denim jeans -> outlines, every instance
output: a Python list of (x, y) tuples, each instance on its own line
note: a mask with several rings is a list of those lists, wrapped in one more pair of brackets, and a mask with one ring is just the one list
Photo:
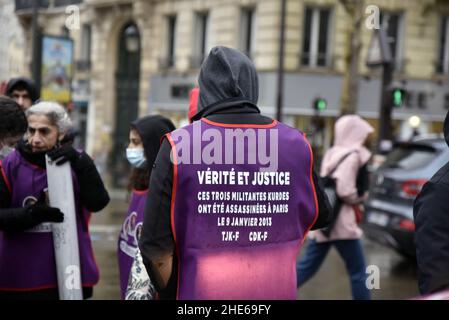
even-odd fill
[(306, 282), (317, 272), (326, 256), (331, 246), (335, 246), (339, 254), (343, 259), (350, 277), (353, 300), (370, 300), (370, 292), (365, 283), (367, 278), (365, 261), (361, 241), (357, 239), (355, 240), (340, 240), (318, 243), (314, 240), (310, 240), (307, 244), (305, 254), (297, 263), (297, 286), (300, 287)]

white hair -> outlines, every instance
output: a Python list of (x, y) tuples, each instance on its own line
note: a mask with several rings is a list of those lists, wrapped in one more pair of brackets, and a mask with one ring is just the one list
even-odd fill
[(33, 115), (42, 115), (47, 117), (51, 124), (57, 127), (60, 133), (67, 133), (72, 127), (72, 122), (67, 113), (65, 109), (58, 103), (54, 102), (43, 101), (36, 104), (29, 108), (25, 112), (27, 118)]

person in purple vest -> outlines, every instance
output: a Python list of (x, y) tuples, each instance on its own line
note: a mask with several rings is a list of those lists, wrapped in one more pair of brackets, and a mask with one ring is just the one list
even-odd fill
[(313, 171), (313, 158), (310, 146), (302, 132), (260, 114), (258, 106), (258, 76), (252, 61), (243, 53), (227, 47), (214, 47), (201, 67), (199, 78), (199, 105), (192, 124), (166, 135), (153, 167), (139, 245), (145, 266), (161, 299), (297, 299), (295, 260), (308, 230), (327, 226), (330, 212), (326, 196), (317, 184), (317, 178)]
[[(131, 267), (138, 251), (138, 240), (142, 226), (145, 204), (148, 193), (148, 189), (149, 179), (155, 158), (159, 150), (161, 138), (166, 134), (176, 129), (170, 119), (157, 115), (153, 116), (148, 116), (138, 119), (131, 123), (131, 127), (129, 135), (130, 142), (126, 151), (127, 158), (133, 168), (129, 189), (132, 193), (130, 203), (127, 214), (123, 223), (118, 242), (118, 257), (120, 281), (121, 298), (125, 300), (125, 295), (130, 276)], [(139, 285), (145, 285), (140, 282)]]
[[(0, 172), (2, 172), (2, 160), (13, 151), (17, 143), (21, 140), (27, 129), (27, 121), (24, 113), (18, 103), (7, 97), (0, 96)], [(56, 222), (63, 218), (58, 209), (50, 208), (46, 206), (35, 205), (28, 208), (6, 208), (0, 209), (0, 230), (7, 231), (11, 231), (32, 227), (43, 222), (47, 222), (51, 221)], [(0, 190), (7, 187), (0, 185)], [(0, 178), (0, 184), (3, 182)]]
[[(59, 145), (65, 134), (70, 128), (71, 122), (66, 111), (60, 105), (50, 102), (41, 102), (26, 110), (28, 125), (26, 139), (20, 142), (15, 150), (2, 161), (2, 173), (0, 177), (0, 208), (14, 208), (26, 210), (32, 217), (37, 216), (40, 222), (49, 221), (61, 222), (63, 218), (62, 213), (57, 209), (48, 207), (45, 203), (47, 183), (45, 160), (46, 154), (59, 165), (69, 161), (72, 167), (77, 217), (77, 223), (83, 293), (84, 299), (93, 295), (93, 286), (99, 281), (99, 274), (94, 257), (88, 228), (90, 213), (102, 210), (109, 201), (109, 196), (92, 159), (84, 152), (77, 151), (70, 145)], [(50, 224), (42, 223), (31, 229), (29, 224), (24, 224), (14, 230), (0, 232), (0, 298), (17, 299), (58, 299), (56, 266), (51, 228)], [(53, 217), (45, 217), (45, 212)], [(35, 211), (41, 213), (36, 215)]]

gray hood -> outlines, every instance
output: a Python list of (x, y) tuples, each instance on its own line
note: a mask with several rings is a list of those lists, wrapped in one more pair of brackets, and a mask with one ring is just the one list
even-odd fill
[(198, 112), (193, 119), (196, 120), (214, 111), (239, 106), (251, 106), (257, 109), (258, 95), (258, 76), (254, 65), (250, 59), (244, 54), (237, 50), (221, 46), (213, 48), (207, 58), (202, 65), (198, 81), (200, 94), (199, 95)]

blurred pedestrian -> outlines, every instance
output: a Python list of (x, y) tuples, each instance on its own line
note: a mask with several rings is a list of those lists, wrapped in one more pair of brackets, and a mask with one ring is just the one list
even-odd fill
[[(193, 123), (166, 135), (157, 156), (150, 180), (150, 191), (146, 205), (142, 233), (139, 243), (144, 263), (161, 299), (289, 299), (296, 299), (296, 283), (295, 265), (297, 252), (309, 229), (325, 226), (328, 214), (326, 198), (321, 190), (314, 188), (313, 158), (309, 144), (301, 132), (260, 114), (257, 104), (259, 87), (257, 72), (251, 60), (244, 54), (236, 50), (224, 47), (214, 47), (201, 67), (199, 78), (199, 101), (197, 113), (192, 117)], [(251, 148), (256, 145), (270, 148), (277, 158), (276, 168), (265, 168), (261, 162), (249, 163), (248, 148), (241, 150), (244, 160), (230, 163), (223, 160), (234, 157), (222, 142), (226, 132), (235, 131), (237, 138), (253, 133), (257, 140), (251, 143)], [(218, 174), (247, 173), (252, 177), (265, 173), (264, 168), (273, 176), (289, 175), (289, 182), (282, 185), (241, 183), (237, 185), (223, 183), (211, 186), (197, 178), (206, 172)], [(250, 233), (250, 228), (239, 225), (225, 227), (217, 223), (217, 217), (246, 221), (252, 215), (241, 213), (256, 204), (252, 201), (244, 198), (237, 202), (225, 197), (232, 192), (243, 195), (260, 196), (257, 209), (269, 211), (257, 214), (258, 227), (251, 228), (260, 232)], [(199, 213), (199, 208), (213, 203), (212, 192), (223, 196), (223, 208), (236, 211), (232, 214), (221, 208), (216, 214)], [(198, 130), (212, 135), (213, 143), (195, 145)], [(200, 155), (217, 143), (219, 151), (214, 149), (216, 161), (209, 162)], [(266, 194), (275, 194), (281, 197), (277, 204), (269, 203)], [(178, 157), (189, 155), (199, 158), (197, 162), (179, 161)], [(267, 146), (260, 136), (267, 134), (275, 141)], [(271, 214), (269, 210), (281, 210), (283, 214)], [(263, 227), (263, 220), (268, 224)]]
[(39, 100), (39, 96), (40, 96), (35, 84), (31, 79), (23, 77), (14, 78), (9, 81), (7, 85), (6, 91), (6, 95), (16, 101), (21, 107), (23, 111), (24, 111), (31, 107), (35, 103)]
[[(421, 191), (415, 200), (413, 211), (416, 228), (415, 235), (415, 239), (418, 270), (419, 289), (422, 294), (434, 293), (445, 289), (449, 289), (449, 203), (447, 199), (449, 192), (449, 161), (424, 185)], [(449, 112), (444, 123), (444, 132), (446, 143), (449, 144)]]
[(27, 121), (24, 113), (21, 109), (19, 105), (13, 100), (9, 98), (4, 96), (0, 96), (0, 160), (1, 160), (14, 150), (13, 149), (15, 146), (21, 139), (25, 133), (27, 128)]
[(336, 210), (329, 228), (311, 233), (309, 242), (306, 247), (304, 256), (298, 261), (297, 267), (298, 287), (300, 287), (305, 283), (318, 271), (330, 248), (334, 246), (344, 261), (350, 277), (353, 299), (370, 299), (370, 293), (366, 286), (366, 266), (361, 242), (362, 230), (357, 226), (360, 219), (360, 206), (366, 198), (367, 185), (366, 165), (371, 157), (371, 152), (363, 145), (374, 130), (366, 121), (356, 115), (346, 115), (337, 120), (335, 127), (335, 138), (333, 147), (326, 152), (322, 161), (320, 174), (324, 177), (330, 174), (336, 183), (336, 192), (342, 203)]
[[(160, 145), (161, 138), (166, 134), (174, 130), (175, 128), (171, 121), (164, 117), (158, 115), (142, 117), (132, 122), (129, 135), (129, 144), (126, 152), (127, 158), (133, 168), (129, 188), (132, 194), (130, 203), (127, 214), (120, 233), (118, 243), (118, 256), (120, 280), (121, 298), (125, 299), (129, 279), (134, 290), (139, 290), (135, 286), (145, 287), (149, 287), (150, 283), (149, 279), (143, 281), (134, 281), (135, 278), (141, 279), (138, 274), (130, 277), (130, 273), (131, 267), (136, 255), (141, 255), (138, 251), (138, 240), (142, 227), (145, 204), (149, 190), (148, 186), (152, 168), (158, 152)], [(135, 272), (146, 272), (144, 266), (140, 269), (135, 269)], [(142, 259), (138, 256), (136, 259)]]
[(199, 89), (200, 88), (196, 87), (191, 90), (189, 100), (189, 104), (188, 117), (189, 123), (192, 123), (193, 122), (193, 118), (198, 111), (198, 105), (199, 93)]
[[(24, 209), (30, 215), (32, 223), (45, 221), (60, 222), (64, 219), (59, 209), (49, 207), (46, 203), (47, 176), (45, 155), (47, 155), (59, 165), (69, 161), (73, 172), (73, 185), (75, 201), (83, 293), (84, 299), (93, 295), (93, 286), (99, 281), (99, 274), (94, 258), (88, 228), (91, 212), (97, 212), (104, 208), (109, 201), (109, 196), (91, 158), (84, 152), (79, 152), (69, 145), (59, 145), (64, 135), (71, 126), (71, 122), (64, 108), (55, 103), (42, 102), (33, 106), (26, 111), (28, 126), (26, 141), (21, 141), (16, 149), (2, 161), (2, 173), (0, 177), (0, 208)], [(43, 224), (30, 229), (30, 223), (17, 226), (16, 230), (0, 233), (0, 298), (17, 299), (59, 299), (52, 230), (50, 225)]]

